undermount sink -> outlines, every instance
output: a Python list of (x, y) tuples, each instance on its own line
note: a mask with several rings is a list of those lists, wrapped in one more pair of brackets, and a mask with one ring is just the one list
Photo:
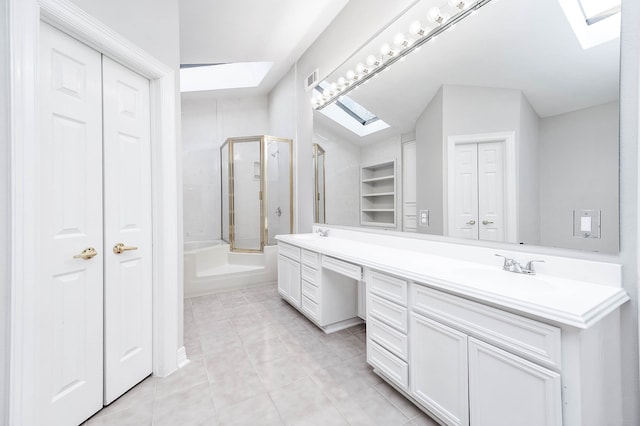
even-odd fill
[(474, 268), (459, 268), (452, 272), (457, 279), (464, 279), (464, 282), (475, 283), (483, 287), (488, 288), (504, 289), (533, 291), (537, 292), (542, 291), (549, 291), (557, 289), (557, 285), (553, 283), (534, 275), (521, 274), (505, 271), (498, 268), (494, 270), (490, 269)]
[[(305, 233), (303, 234), (291, 234), (290, 236), (296, 239), (305, 240), (309, 240), (321, 238), (317, 233)], [(322, 238), (326, 238), (327, 237), (322, 237)]]

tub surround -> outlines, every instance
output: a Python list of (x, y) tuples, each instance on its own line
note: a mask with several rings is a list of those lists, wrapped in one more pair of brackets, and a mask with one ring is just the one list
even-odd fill
[(229, 250), (229, 245), (220, 241), (213, 241), (200, 244), (191, 242), (185, 243), (184, 260), (184, 291), (185, 297), (193, 297), (244, 288), (259, 286), (276, 281), (276, 268), (277, 246), (265, 246), (263, 253), (234, 253)]
[[(479, 247), (342, 228), (329, 228), (328, 237), (320, 236), (316, 227), (311, 234), (279, 235), (278, 283), (281, 296), (326, 332), (332, 332), (363, 318), (367, 323), (367, 361), (382, 378), (401, 392), (416, 405), (445, 424), (473, 426), (521, 424), (523, 413), (535, 425), (577, 425), (621, 424), (620, 306), (630, 299), (621, 286), (621, 266), (616, 264)], [(502, 270), (502, 259), (495, 257), (495, 252), (513, 258), (524, 264), (531, 260), (545, 260), (535, 264), (537, 275), (524, 275)]]

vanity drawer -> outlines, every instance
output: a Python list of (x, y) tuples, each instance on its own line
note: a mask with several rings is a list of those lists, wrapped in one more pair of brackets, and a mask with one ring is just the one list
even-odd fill
[(362, 280), (362, 270), (361, 266), (357, 265), (338, 259), (326, 255), (322, 257), (322, 267), (328, 269), (329, 269), (356, 280)]
[(369, 275), (367, 284), (371, 292), (397, 303), (403, 306), (407, 307), (407, 281), (374, 271), (371, 271)]
[(407, 333), (407, 309), (373, 294), (369, 293), (369, 297), (367, 301), (368, 314), (367, 318), (374, 317), (386, 324), (395, 328), (400, 332)]
[(302, 249), (301, 254), (302, 260), (302, 264), (317, 269), (319, 266), (319, 254), (315, 252), (304, 249)]
[(301, 308), (308, 317), (317, 322), (319, 321), (319, 305), (315, 302), (305, 295), (303, 295), (302, 298)]
[(408, 340), (407, 335), (399, 332), (374, 318), (370, 318), (367, 324), (367, 336), (375, 342), (391, 352), (406, 362), (408, 358)]
[(320, 290), (317, 286), (312, 283), (308, 281), (303, 279), (302, 284), (302, 295), (314, 302), (319, 302)]
[(300, 262), (300, 248), (283, 242), (278, 242), (278, 253), (285, 256)]
[(302, 265), (302, 278), (314, 284), (320, 283), (319, 282), (319, 271), (310, 267), (306, 265)]
[(413, 310), (424, 314), (487, 342), (546, 366), (559, 370), (561, 365), (561, 332), (560, 328), (523, 317), (417, 284), (413, 287), (412, 296)]
[(368, 339), (367, 344), (367, 359), (369, 364), (381, 372), (387, 377), (405, 390), (408, 388), (408, 364), (397, 357), (382, 347), (371, 340)]

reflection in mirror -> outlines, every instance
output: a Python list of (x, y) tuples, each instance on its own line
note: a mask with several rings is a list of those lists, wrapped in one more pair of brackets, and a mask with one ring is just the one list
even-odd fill
[(314, 219), (315, 223), (323, 224), (326, 223), (325, 190), (325, 152), (318, 143), (313, 144), (314, 166)]
[[(314, 137), (323, 142), (327, 157), (341, 160), (327, 162), (326, 223), (361, 227), (358, 202), (347, 203), (331, 202), (351, 197), (360, 198), (358, 167), (374, 162), (396, 161), (398, 178), (396, 224), (392, 229), (456, 237), (606, 252), (618, 252), (618, 137), (619, 13), (589, 26), (583, 17), (581, 23), (586, 29), (577, 35), (568, 0), (511, 0), (491, 3), (407, 57), (348, 95), (390, 127), (361, 137), (318, 111), (314, 112)], [(383, 31), (326, 79), (336, 81), (400, 31), (406, 31), (412, 21), (427, 16), (428, 9), (443, 2), (422, 0)], [(584, 41), (584, 33), (618, 22), (616, 38)], [(340, 177), (340, 185), (330, 184), (333, 175)]]

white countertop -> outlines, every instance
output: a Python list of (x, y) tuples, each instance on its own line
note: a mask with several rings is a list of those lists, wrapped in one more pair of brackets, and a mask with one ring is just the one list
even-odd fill
[(627, 293), (619, 287), (540, 274), (534, 276), (502, 271), (499, 260), (495, 265), (488, 265), (406, 249), (337, 237), (321, 237), (315, 234), (278, 235), (277, 240), (296, 246), (401, 277), (464, 297), (471, 298), (559, 323), (580, 328), (588, 328), (629, 300)]

